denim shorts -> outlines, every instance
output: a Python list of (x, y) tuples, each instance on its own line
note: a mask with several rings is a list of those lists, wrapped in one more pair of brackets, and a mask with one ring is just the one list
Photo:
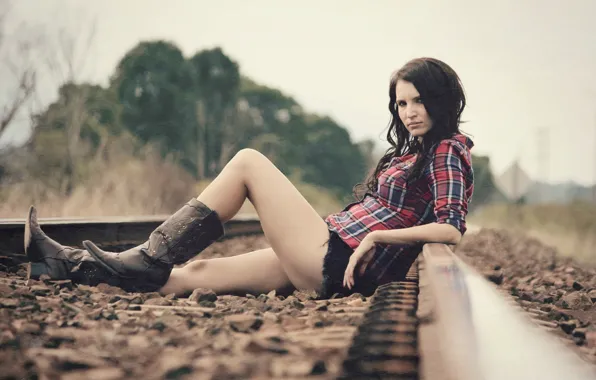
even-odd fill
[(365, 296), (371, 296), (378, 286), (374, 281), (365, 275), (361, 277), (355, 273), (355, 283), (353, 289), (346, 289), (343, 285), (344, 274), (353, 250), (341, 239), (337, 233), (333, 231), (329, 231), (330, 237), (328, 243), (328, 248), (324, 258), (323, 267), (323, 279), (322, 288), (318, 298), (325, 299), (331, 298), (336, 293), (342, 296), (347, 296), (354, 293), (359, 293)]

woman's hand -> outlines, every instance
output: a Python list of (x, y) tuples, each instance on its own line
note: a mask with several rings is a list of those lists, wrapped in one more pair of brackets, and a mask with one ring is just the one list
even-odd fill
[(359, 274), (363, 275), (375, 252), (376, 244), (373, 233), (369, 233), (351, 255), (344, 275), (343, 286), (350, 289), (354, 286), (354, 272), (357, 266), (359, 266)]

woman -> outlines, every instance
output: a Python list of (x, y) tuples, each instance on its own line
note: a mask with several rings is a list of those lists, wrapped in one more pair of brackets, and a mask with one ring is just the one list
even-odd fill
[[(144, 244), (121, 253), (104, 252), (89, 241), (83, 242), (85, 250), (62, 246), (45, 235), (37, 223), (35, 209), (31, 208), (25, 228), (25, 250), (31, 261), (30, 277), (48, 274), (52, 279), (67, 279), (92, 285), (102, 282), (114, 283), (128, 290), (183, 294), (198, 288), (211, 288), (217, 293), (258, 293), (295, 288), (316, 290), (324, 298), (338, 292), (345, 294), (357, 292), (369, 295), (381, 284), (402, 279), (426, 241), (457, 244), (466, 229), (465, 218), (473, 190), (473, 175), (470, 150), (474, 143), (459, 132), (460, 118), (465, 106), (465, 96), (459, 77), (448, 65), (431, 57), (411, 60), (392, 76), (389, 88), (389, 107), (391, 119), (387, 136), (390, 147), (366, 182), (367, 192), (360, 200), (323, 220), (291, 183), (266, 157), (254, 150), (246, 149), (238, 152), (217, 177), (197, 198), (190, 201), (155, 230)], [(247, 197), (256, 208), (265, 234), (272, 247), (232, 257), (193, 261), (180, 269), (173, 266), (185, 263), (223, 235), (223, 223), (234, 217)]]

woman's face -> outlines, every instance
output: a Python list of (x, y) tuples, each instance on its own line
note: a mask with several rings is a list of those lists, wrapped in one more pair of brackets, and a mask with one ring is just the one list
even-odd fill
[(427, 112), (419, 93), (412, 83), (400, 79), (397, 81), (396, 88), (396, 102), (399, 116), (402, 122), (406, 127), (410, 134), (415, 137), (421, 137), (427, 133), (432, 128), (433, 124), (431, 119)]

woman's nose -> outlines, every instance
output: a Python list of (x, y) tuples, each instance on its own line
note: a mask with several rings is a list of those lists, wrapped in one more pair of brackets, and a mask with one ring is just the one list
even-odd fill
[(417, 112), (414, 106), (408, 105), (406, 109), (406, 117), (408, 118), (412, 118), (416, 116)]

